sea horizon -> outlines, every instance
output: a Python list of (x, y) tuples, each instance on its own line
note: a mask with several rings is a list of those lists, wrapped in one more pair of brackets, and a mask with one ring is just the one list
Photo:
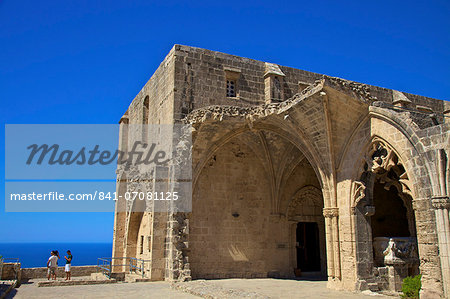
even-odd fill
[(46, 264), (52, 250), (59, 250), (60, 259), (58, 263), (59, 266), (63, 266), (65, 262), (64, 256), (67, 255), (66, 251), (70, 249), (73, 256), (72, 266), (96, 265), (98, 257), (99, 258), (112, 256), (112, 242), (0, 242), (0, 255), (4, 258), (18, 258), (23, 268), (46, 267)]

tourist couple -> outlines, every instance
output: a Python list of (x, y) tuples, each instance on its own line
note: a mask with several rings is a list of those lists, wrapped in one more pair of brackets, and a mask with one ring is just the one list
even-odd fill
[[(53, 250), (52, 252), (51, 250), (51, 255), (47, 262), (48, 274), (48, 279), (49, 281), (51, 277), (54, 280), (56, 280), (56, 272), (58, 265), (58, 259), (60, 258), (59, 253), (57, 250)], [(66, 279), (64, 280), (70, 280), (71, 278), (71, 263), (73, 256), (72, 258), (71, 252), (70, 250), (66, 250), (68, 255), (63, 257), (66, 259), (66, 263), (65, 267)]]

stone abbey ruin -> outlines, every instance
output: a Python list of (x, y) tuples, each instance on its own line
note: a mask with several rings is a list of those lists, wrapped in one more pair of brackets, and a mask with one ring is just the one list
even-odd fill
[[(405, 276), (422, 274), (422, 297), (448, 297), (450, 293), (450, 172), (449, 168), (450, 140), (450, 107), (449, 102), (368, 85), (273, 64), (193, 47), (175, 45), (150, 79), (132, 102), (120, 121), (121, 125), (134, 124), (188, 124), (192, 126), (192, 212), (154, 212), (135, 209), (139, 202), (130, 202), (120, 199), (116, 204), (113, 257), (131, 257), (148, 260), (144, 270), (145, 277), (154, 280), (182, 281), (192, 279), (325, 277), (330, 288), (350, 290), (399, 291)], [(136, 191), (135, 181), (145, 179), (144, 175), (118, 167), (117, 173), (117, 193)], [(121, 141), (128, 132), (121, 130)], [(119, 147), (127, 147), (122, 140)], [(114, 271), (123, 271), (118, 265)]]

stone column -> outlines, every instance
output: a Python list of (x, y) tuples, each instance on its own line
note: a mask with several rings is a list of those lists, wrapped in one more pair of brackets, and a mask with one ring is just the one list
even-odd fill
[[(116, 170), (117, 177), (116, 188), (116, 199), (115, 208), (114, 225), (113, 244), (112, 257), (125, 257), (125, 243), (127, 220), (126, 208), (127, 208), (126, 200), (124, 195), (127, 190), (127, 173), (125, 166), (121, 165), (118, 160), (118, 167)], [(128, 149), (128, 118), (125, 114), (119, 122), (120, 126), (119, 135), (119, 147), (118, 149), (124, 153), (127, 153)], [(124, 267), (122, 266), (113, 266), (113, 272), (124, 272)], [(122, 259), (112, 260), (113, 265), (120, 265), (124, 263)]]
[[(115, 203), (114, 228), (112, 257), (124, 257), (124, 242), (125, 236), (127, 215), (126, 214), (126, 201), (124, 197), (119, 197), (123, 195), (126, 190), (126, 180), (125, 176), (117, 179), (116, 193), (117, 199)], [(121, 272), (123, 268), (119, 267), (114, 267), (113, 270), (115, 272)], [(121, 260), (113, 260), (113, 264), (122, 264)]]
[(166, 252), (167, 254), (165, 279), (169, 281), (187, 281), (191, 280), (191, 275), (190, 266), (187, 254), (189, 250), (188, 245), (189, 224), (189, 220), (186, 213), (170, 213), (169, 218), (167, 231)]
[(323, 208), (323, 214), (325, 218), (327, 251), (328, 277), (334, 279), (334, 278), (341, 279), (340, 257), (339, 234), (339, 229), (338, 225), (339, 219), (339, 208), (335, 207)]
[(446, 196), (439, 197), (434, 197), (432, 200), (432, 204), (435, 209), (436, 223), (439, 246), (439, 253), (441, 264), (441, 268), (443, 283), (444, 293), (446, 297), (449, 295), (450, 285), (450, 225), (449, 218), (450, 202), (450, 198)]
[(445, 149), (438, 149), (436, 153), (437, 172), (439, 191), (439, 196), (432, 197), (432, 205), (435, 209), (436, 229), (438, 240), (440, 261), (444, 295), (448, 298), (450, 290), (450, 225), (449, 220), (450, 200), (448, 195), (447, 177), (449, 169), (449, 163)]
[[(167, 228), (169, 217), (169, 210), (167, 205), (167, 201), (160, 201), (152, 201), (153, 217), (153, 221), (151, 224), (151, 271), (150, 278), (156, 281), (165, 279), (166, 273), (166, 246)], [(151, 190), (155, 192), (168, 192), (168, 180), (169, 172), (167, 167), (155, 167), (155, 174), (152, 180), (152, 186)]]

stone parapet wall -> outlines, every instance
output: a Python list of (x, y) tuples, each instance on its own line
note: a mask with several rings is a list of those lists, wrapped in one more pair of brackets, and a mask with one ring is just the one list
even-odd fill
[[(27, 279), (46, 278), (47, 276), (48, 271), (46, 267), (39, 267), (37, 268), (23, 268), (22, 271), (22, 279)], [(91, 274), (92, 273), (97, 272), (97, 266), (91, 265), (87, 266), (72, 266), (71, 268), (71, 272), (72, 276), (90, 276)], [(58, 267), (56, 274), (59, 278), (60, 277), (65, 275), (64, 268), (65, 267)]]
[(18, 278), (20, 278), (20, 262), (19, 264), (13, 263), (4, 263), (1, 269), (2, 271), (0, 278), (3, 280), (12, 280)]

